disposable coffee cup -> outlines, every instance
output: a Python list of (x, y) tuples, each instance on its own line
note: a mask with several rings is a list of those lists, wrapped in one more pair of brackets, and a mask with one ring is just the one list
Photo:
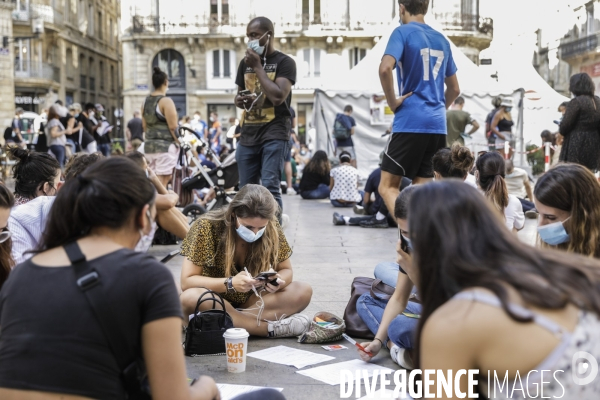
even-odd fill
[(245, 371), (246, 367), (246, 361), (248, 340), (249, 334), (244, 328), (231, 328), (226, 331), (224, 335), (225, 341), (228, 372), (235, 373), (240, 373)]

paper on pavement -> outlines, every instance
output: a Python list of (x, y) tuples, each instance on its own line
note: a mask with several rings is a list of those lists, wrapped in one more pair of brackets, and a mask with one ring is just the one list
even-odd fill
[[(341, 374), (342, 371), (351, 371), (354, 377), (355, 371), (367, 371), (369, 377), (373, 376), (373, 375), (376, 370), (380, 372), (393, 374), (394, 370), (380, 366), (376, 364), (368, 363), (361, 360), (353, 360), (327, 365), (295, 372), (301, 374), (331, 385), (336, 385), (341, 384), (342, 375)], [(364, 372), (361, 372), (361, 377), (363, 376)]]
[(277, 346), (249, 353), (246, 356), (262, 360), (280, 364), (293, 366), (299, 369), (307, 366), (329, 361), (335, 359), (335, 357), (324, 355), (303, 350), (296, 349), (285, 346)]
[[(221, 400), (229, 400), (234, 398), (239, 395), (248, 393), (262, 389), (265, 389), (265, 387), (252, 386), (246, 385), (224, 384), (217, 384), (218, 390), (219, 388), (220, 395)], [(279, 392), (283, 391), (283, 388), (271, 388), (279, 391)]]

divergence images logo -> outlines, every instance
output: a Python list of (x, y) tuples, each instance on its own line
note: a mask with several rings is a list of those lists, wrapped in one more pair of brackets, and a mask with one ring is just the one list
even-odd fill
[(578, 385), (587, 385), (595, 380), (594, 379), (598, 376), (599, 366), (597, 361), (594, 356), (586, 352), (581, 351), (576, 353), (575, 353), (572, 359), (572, 367), (573, 381)]

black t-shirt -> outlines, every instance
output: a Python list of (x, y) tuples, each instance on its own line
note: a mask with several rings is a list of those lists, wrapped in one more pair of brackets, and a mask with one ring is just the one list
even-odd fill
[[(81, 133), (82, 142), (81, 140), (81, 147), (85, 149), (87, 146), (95, 140), (91, 133), (95, 125), (87, 118), (84, 114), (80, 113), (77, 119), (80, 122), (82, 122), (84, 130)], [(71, 136), (72, 140), (78, 143), (80, 134), (79, 131)]]
[[(263, 91), (260, 83), (253, 69), (246, 66), (243, 60), (239, 64), (236, 83), (242, 90), (247, 90), (256, 94), (254, 106), (249, 112), (244, 111), (240, 141), (240, 145), (249, 146), (257, 145), (269, 140), (289, 140), (291, 127), (291, 114), (289, 109), (292, 96), (291, 90), (285, 101), (280, 105), (274, 106)], [(287, 78), (293, 85), (296, 81), (296, 64), (292, 58), (278, 51), (276, 51), (267, 57), (264, 69), (270, 79), (274, 81), (278, 78)], [(250, 108), (250, 103), (245, 107)]]
[(329, 186), (330, 182), (330, 178), (329, 174), (325, 175), (320, 174), (316, 172), (304, 171), (300, 182), (299, 187), (300, 192), (307, 191), (311, 191), (316, 189), (321, 184), (325, 184)]
[(140, 118), (133, 118), (128, 122), (127, 127), (131, 134), (131, 139), (138, 139), (142, 141), (143, 141), (143, 128), (142, 119)]
[[(79, 289), (71, 266), (59, 267), (41, 267), (28, 260), (14, 269), (0, 291), (0, 387), (71, 394), (93, 398), (112, 399), (124, 399), (125, 395), (120, 376), (120, 370), (101, 328), (83, 292)], [(103, 296), (109, 307), (114, 310), (112, 323), (120, 328), (122, 335), (121, 339), (134, 354), (141, 356), (141, 332), (143, 324), (170, 317), (182, 317), (182, 310), (173, 277), (167, 268), (150, 255), (122, 249), (90, 261), (91, 267), (100, 273)]]
[(372, 172), (369, 176), (366, 184), (364, 190), (366, 192), (375, 194), (375, 200), (371, 209), (375, 212), (379, 211), (383, 202), (382, 198), (379, 193), (378, 188), (380, 183), (381, 177), (381, 168), (378, 168)]

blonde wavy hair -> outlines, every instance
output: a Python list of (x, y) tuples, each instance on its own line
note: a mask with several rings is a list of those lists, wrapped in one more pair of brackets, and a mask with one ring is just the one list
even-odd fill
[(272, 195), (265, 187), (253, 184), (248, 184), (239, 191), (228, 206), (205, 214), (200, 218), (214, 222), (221, 222), (225, 223), (225, 229), (219, 245), (218, 251), (222, 251), (225, 256), (225, 277), (231, 276), (234, 271), (234, 260), (236, 248), (236, 217), (241, 219), (250, 218), (260, 218), (268, 220), (265, 231), (261, 238), (253, 243), (249, 243), (249, 250), (250, 254), (247, 267), (252, 276), (276, 267), (279, 249), (279, 239), (277, 214), (280, 208)]

